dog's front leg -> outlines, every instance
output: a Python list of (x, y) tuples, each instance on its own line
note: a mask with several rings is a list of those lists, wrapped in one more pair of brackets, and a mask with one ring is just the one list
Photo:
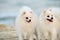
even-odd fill
[(48, 40), (49, 38), (48, 31), (45, 31), (44, 34), (44, 40)]
[(33, 36), (32, 34), (29, 38), (29, 40), (33, 40)]
[(39, 26), (37, 26), (36, 31), (37, 35), (35, 36), (37, 36), (37, 40), (41, 40), (41, 32)]
[(22, 34), (19, 33), (18, 36), (18, 40), (23, 40), (23, 38)]
[(56, 29), (53, 29), (52, 32), (51, 38), (52, 36), (51, 40), (56, 40), (57, 36), (57, 33)]

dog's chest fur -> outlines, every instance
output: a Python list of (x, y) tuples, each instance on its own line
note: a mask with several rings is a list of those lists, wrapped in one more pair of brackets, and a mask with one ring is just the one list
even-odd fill
[(59, 26), (57, 21), (55, 22), (50, 22), (50, 23), (45, 21), (41, 21), (41, 23), (40, 23), (43, 30), (50, 30), (48, 31), (55, 29), (53, 28), (57, 29), (58, 27)]
[(35, 28), (34, 26), (34, 23), (33, 22), (29, 23), (27, 23), (23, 21), (24, 22), (19, 23), (24, 25), (21, 25), (22, 31), (23, 32), (28, 32), (26, 33), (33, 32)]

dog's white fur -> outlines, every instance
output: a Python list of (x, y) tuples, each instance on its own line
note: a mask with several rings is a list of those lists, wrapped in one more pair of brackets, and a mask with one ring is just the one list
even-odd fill
[[(49, 8), (45, 10), (41, 13), (41, 14), (39, 18), (39, 26), (40, 24), (39, 28), (39, 32), (43, 32), (42, 33), (46, 40), (47, 38), (48, 40), (49, 34), (51, 36), (51, 40), (56, 40), (57, 36), (58, 29), (60, 25), (59, 20), (58, 16), (59, 18), (59, 16), (55, 15), (58, 14), (59, 15), (60, 11), (59, 13), (60, 10), (56, 8)], [(47, 16), (48, 15), (53, 15), (53, 22), (50, 22), (46, 20)], [(40, 36), (39, 35), (39, 37), (40, 37)]]
[[(35, 30), (36, 26), (36, 24), (37, 18), (36, 20), (37, 17), (35, 13), (34, 13), (32, 9), (26, 6), (22, 7), (19, 11), (19, 14), (16, 19), (16, 23), (15, 23), (17, 31), (19, 36), (19, 40), (23, 40), (23, 38), (26, 39), (33, 40)], [(31, 22), (30, 23), (26, 22), (25, 16), (26, 17), (30, 18), (29, 19), (27, 21), (30, 19), (31, 19)], [(25, 12), (25, 13), (24, 14), (24, 12)]]

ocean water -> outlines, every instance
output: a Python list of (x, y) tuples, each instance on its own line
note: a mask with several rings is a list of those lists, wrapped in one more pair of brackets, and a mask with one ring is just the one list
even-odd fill
[[(5, 24), (13, 26), (15, 24), (15, 20), (16, 16), (11, 15), (13, 14), (6, 15), (9, 13), (4, 13), (6, 14), (2, 13), (0, 17), (0, 24)], [(3, 14), (3, 15), (2, 16), (2, 14)]]
[(50, 7), (60, 7), (60, 0), (0, 0), (0, 24), (15, 25), (13, 24), (15, 24), (15, 20), (18, 13), (16, 12), (23, 6), (27, 6), (31, 7), (38, 16), (39, 16), (42, 10), (42, 9)]

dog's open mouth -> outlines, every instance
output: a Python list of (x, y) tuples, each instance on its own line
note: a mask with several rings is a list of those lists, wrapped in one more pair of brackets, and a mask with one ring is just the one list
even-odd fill
[(31, 20), (28, 21), (26, 20), (29, 24), (31, 21)]
[(53, 22), (53, 20), (51, 19), (46, 19), (50, 22)]

